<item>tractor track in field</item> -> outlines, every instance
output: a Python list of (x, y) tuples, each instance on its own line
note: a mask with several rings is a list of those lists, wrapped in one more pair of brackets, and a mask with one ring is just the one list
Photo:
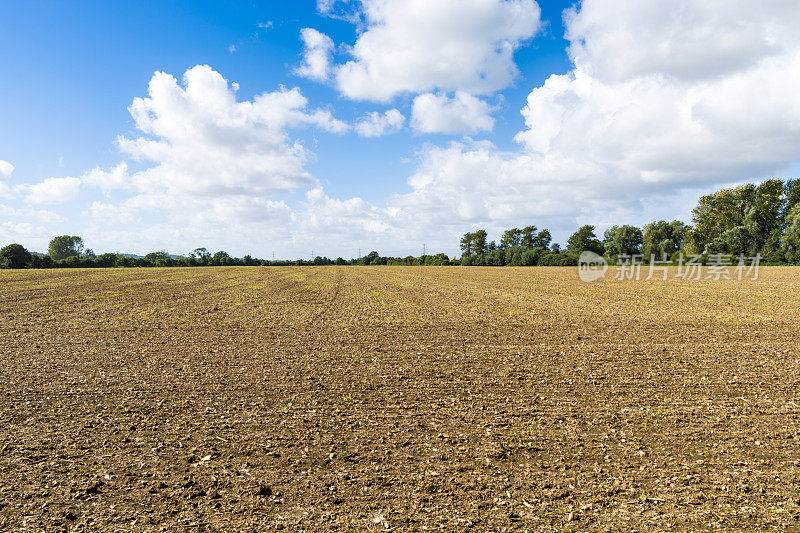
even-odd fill
[(333, 292), (331, 296), (328, 298), (323, 299), (322, 306), (311, 316), (310, 323), (313, 324), (319, 323), (324, 316), (328, 313), (333, 306), (339, 299), (342, 283), (342, 267), (337, 267), (335, 276)]

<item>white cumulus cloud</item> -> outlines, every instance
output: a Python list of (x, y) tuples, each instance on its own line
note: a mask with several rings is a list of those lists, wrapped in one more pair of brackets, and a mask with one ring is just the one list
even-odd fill
[(99, 220), (108, 227), (119, 224), (131, 224), (140, 220), (137, 216), (137, 210), (124, 203), (120, 205), (96, 201), (93, 201), (89, 207), (89, 211), (92, 217)]
[(10, 218), (33, 219), (39, 222), (52, 223), (60, 223), (65, 222), (68, 220), (60, 215), (51, 211), (39, 209), (35, 209), (28, 206), (20, 208), (15, 208), (0, 204), (0, 215)]
[(8, 243), (12, 242), (23, 243), (34, 243), (43, 250), (46, 250), (46, 244), (52, 235), (44, 226), (39, 225), (35, 226), (29, 222), (0, 222), (0, 233)]
[[(677, 15), (667, 16), (663, 4), (653, 4), (650, 11), (664, 16), (642, 18), (640, 4), (611, 0), (586, 0), (579, 11), (569, 17), (568, 34), (574, 39), (581, 35), (575, 68), (568, 75), (550, 77), (543, 86), (531, 91), (523, 114), (528, 128), (516, 137), (530, 151), (564, 158), (577, 156), (607, 166), (612, 183), (621, 179), (672, 186), (693, 186), (755, 178), (784, 168), (800, 156), (800, 39), (787, 37), (800, 22), (800, 9), (786, 2), (774, 2), (769, 17), (751, 3), (729, 2), (721, 14), (702, 3), (682, 3)], [(653, 60), (645, 68), (637, 48), (648, 48), (654, 34), (660, 50), (672, 50), (693, 63), (705, 58), (700, 65), (662, 61), (653, 48)], [(751, 36), (746, 39), (752, 45), (746, 62), (726, 62), (726, 50), (742, 47), (733, 37), (740, 30)], [(709, 52), (708, 32), (726, 42)], [(689, 36), (684, 26), (690, 20), (695, 28)], [(758, 42), (771, 42), (770, 46), (757, 47)], [(593, 42), (596, 34), (602, 43)]]
[[(119, 137), (118, 145), (122, 151), (145, 165), (144, 170), (132, 171), (125, 161), (109, 169), (95, 168), (80, 177), (84, 184), (99, 188), (109, 195), (114, 191), (127, 191), (130, 195), (119, 203), (94, 201), (89, 211), (96, 220), (118, 225), (146, 220), (154, 224), (175, 224), (185, 238), (187, 225), (196, 228), (229, 228), (240, 224), (243, 242), (264, 231), (263, 224), (286, 228), (291, 222), (291, 211), (284, 201), (270, 198), (275, 195), (318, 186), (317, 180), (306, 171), (305, 164), (312, 155), (302, 144), (290, 138), (288, 129), (311, 126), (337, 134), (350, 128), (325, 109), (309, 109), (307, 100), (298, 89), (280, 89), (259, 94), (251, 100), (238, 101), (235, 94), (238, 87), (207, 66), (197, 66), (185, 72), (182, 85), (170, 74), (158, 72), (151, 79), (146, 97), (136, 98), (129, 108), (141, 137)], [(98, 229), (98, 233), (109, 234), (106, 230)]]
[(402, 113), (398, 110), (394, 108), (386, 111), (382, 114), (378, 112), (370, 112), (356, 122), (354, 129), (359, 136), (366, 137), (379, 137), (391, 133), (396, 133), (402, 129), (405, 119)]
[[(336, 83), (341, 93), (352, 99), (386, 101), (400, 93), (416, 93), (437, 90), (451, 91), (462, 90), (475, 94), (490, 93), (508, 86), (519, 73), (512, 55), (523, 41), (532, 37), (540, 30), (540, 9), (534, 0), (362, 0), (361, 5), (366, 26), (350, 50), (353, 59), (336, 67)], [(323, 2), (322, 7), (330, 11), (331, 2)]]
[(323, 82), (329, 79), (332, 71), (331, 60), (334, 48), (334, 43), (328, 36), (312, 28), (303, 28), (300, 35), (304, 45), (303, 58), (303, 63), (294, 71), (297, 75), (308, 78), (315, 81)]
[(324, 193), (323, 189), (319, 187), (307, 191), (306, 195), (307, 201), (306, 211), (297, 218), (303, 230), (311, 231), (315, 234), (323, 233), (328, 235), (338, 233), (352, 238), (354, 232), (385, 233), (391, 228), (387, 223), (385, 213), (381, 210), (360, 198), (351, 198), (344, 200), (333, 198)]
[(423, 94), (416, 97), (413, 102), (412, 115), (412, 127), (419, 132), (426, 133), (473, 134), (481, 131), (492, 131), (494, 124), (494, 120), (491, 116), (492, 108), (483, 100), (462, 91), (457, 91), (452, 99), (442, 94)]
[(13, 190), (8, 186), (7, 182), (9, 181), (14, 170), (14, 166), (10, 163), (4, 160), (0, 160), (0, 197), (10, 197), (14, 196)]
[(97, 167), (85, 173), (81, 178), (82, 183), (99, 188), (106, 192), (118, 189), (127, 189), (132, 186), (127, 163), (122, 162), (107, 171)]
[[(143, 193), (163, 193), (205, 195), (260, 195), (315, 185), (315, 180), (303, 169), (308, 153), (302, 145), (289, 139), (286, 130), (291, 127), (313, 125), (329, 132), (341, 132), (349, 128), (346, 124), (334, 118), (329, 110), (307, 110), (307, 99), (296, 89), (282, 89), (257, 95), (252, 101), (237, 101), (234, 88), (218, 73), (206, 66), (197, 66), (185, 72), (183, 88), (170, 74), (157, 72), (150, 82), (147, 97), (135, 99), (129, 108), (137, 127), (145, 135), (135, 138), (120, 137), (117, 142), (121, 150), (138, 160), (155, 163), (155, 165), (130, 177), (133, 188)], [(110, 177), (91, 176), (91, 180), (123, 183), (124, 167), (117, 167)]]
[(78, 197), (81, 181), (79, 178), (71, 177), (52, 177), (35, 184), (22, 186), (27, 193), (25, 198), (28, 202), (38, 204), (60, 204), (73, 200)]
[(495, 227), (543, 220), (565, 230), (584, 220), (599, 223), (639, 222), (689, 212), (698, 192), (732, 183), (772, 176), (800, 161), (800, 41), (795, 30), (800, 21), (800, 7), (791, 2), (773, 1), (757, 5), (746, 2), (711, 2), (718, 10), (700, 2), (644, 3), (615, 0), (586, 0), (566, 17), (574, 66), (566, 75), (552, 75), (543, 85), (532, 90), (522, 111), (526, 127), (516, 135), (519, 151), (504, 152), (484, 143), (461, 143), (423, 148), (416, 173), (408, 180), (413, 192), (393, 197), (389, 204), (409, 217), (426, 218), (432, 227), (454, 221)]
[(14, 166), (10, 163), (4, 160), (0, 160), (0, 181), (5, 181), (9, 180), (14, 170)]
[(662, 2), (632, 2), (625, 0), (584, 0), (581, 5), (566, 12), (567, 38), (571, 41), (569, 52), (577, 67), (604, 81), (614, 82), (645, 75), (669, 76), (680, 80), (695, 81), (740, 72), (756, 65), (766, 57), (779, 55), (796, 49), (800, 36), (795, 29), (800, 21), (800, 4), (791, 0), (768, 0), (757, 2), (746, 0), (718, 0)]
[(317, 9), (319, 13), (324, 14), (328, 14), (332, 10), (336, 0), (317, 0)]

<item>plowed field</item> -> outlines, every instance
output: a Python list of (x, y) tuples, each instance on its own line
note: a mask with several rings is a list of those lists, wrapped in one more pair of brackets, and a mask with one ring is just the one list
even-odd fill
[(0, 280), (0, 529), (28, 531), (453, 531), (791, 529), (800, 527), (800, 268), (763, 268), (758, 281), (579, 281), (574, 268), (340, 267), (232, 268), (1, 271)]

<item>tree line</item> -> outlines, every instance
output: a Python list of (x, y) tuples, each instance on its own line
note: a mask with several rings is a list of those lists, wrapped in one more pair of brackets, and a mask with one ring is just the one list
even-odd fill
[(517, 266), (565, 266), (577, 264), (577, 258), (562, 251), (557, 243), (551, 244), (552, 238), (548, 229), (539, 230), (536, 226), (531, 225), (520, 228), (514, 228), (504, 231), (498, 244), (494, 240), (487, 242), (488, 236), (486, 231), (482, 229), (472, 232), (465, 233), (460, 242), (462, 254), (458, 264), (466, 266), (502, 266), (506, 265)]
[(360, 258), (346, 260), (340, 257), (335, 259), (319, 256), (311, 260), (270, 260), (260, 259), (247, 255), (241, 258), (233, 257), (223, 250), (213, 254), (205, 248), (198, 248), (186, 256), (173, 256), (163, 251), (152, 252), (142, 257), (137, 257), (126, 254), (108, 253), (97, 255), (90, 249), (85, 247), (82, 237), (65, 235), (53, 238), (50, 242), (47, 254), (31, 253), (18, 243), (11, 244), (0, 249), (0, 268), (103, 268), (126, 267), (193, 267), (216, 266), (301, 266), (324, 265), (375, 265), (438, 266), (459, 264), (444, 254), (398, 257), (382, 257), (375, 250)]
[(614, 226), (605, 231), (602, 241), (595, 236), (593, 226), (583, 226), (569, 238), (567, 249), (571, 254), (579, 254), (586, 249), (615, 260), (622, 255), (629, 257), (639, 254), (646, 263), (652, 258), (659, 260), (666, 258), (674, 262), (681, 256), (699, 256), (699, 262), (707, 262), (710, 256), (719, 254), (731, 256), (761, 257), (763, 262), (773, 264), (800, 264), (800, 179), (787, 180), (771, 179), (759, 184), (747, 184), (733, 188), (727, 188), (701, 197), (692, 212), (692, 226), (677, 220), (670, 222), (663, 221), (652, 222), (640, 228), (628, 225)]
[(615, 263), (620, 257), (640, 256), (645, 263), (652, 258), (677, 262), (680, 256), (699, 256), (702, 263), (715, 254), (753, 257), (760, 254), (763, 262), (774, 264), (800, 264), (800, 180), (769, 179), (760, 184), (750, 184), (724, 189), (701, 197), (692, 213), (692, 225), (677, 220), (652, 222), (640, 227), (628, 225), (613, 226), (605, 231), (601, 240), (595, 233), (595, 225), (584, 225), (571, 235), (565, 249), (553, 242), (550, 231), (533, 225), (505, 230), (497, 241), (488, 241), (488, 233), (483, 229), (465, 233), (460, 241), (461, 258), (451, 258), (444, 254), (385, 258), (375, 251), (355, 259), (316, 257), (312, 260), (264, 260), (247, 255), (241, 258), (232, 257), (224, 251), (212, 253), (205, 248), (198, 248), (186, 256), (173, 256), (163, 251), (153, 252), (143, 257), (111, 253), (95, 255), (79, 236), (58, 236), (51, 240), (47, 254), (31, 253), (19, 244), (14, 243), (0, 249), (0, 268), (174, 267), (227, 266), (383, 265), (430, 266), (454, 265), (473, 266), (575, 266), (581, 253), (589, 249)]
[(759, 255), (766, 264), (800, 264), (800, 180), (786, 180), (771, 179), (759, 184), (750, 184), (724, 189), (702, 197), (692, 212), (692, 226), (680, 221), (655, 221), (640, 227), (629, 225), (613, 226), (605, 231), (601, 240), (595, 233), (595, 225), (584, 225), (571, 235), (564, 251), (557, 243), (550, 245), (551, 237), (547, 229), (538, 232), (535, 226), (505, 230), (498, 245), (495, 241), (488, 242), (486, 230), (465, 233), (460, 242), (462, 254), (459, 264), (467, 265), (575, 265), (581, 253), (588, 250), (604, 257), (612, 263), (622, 258), (639, 258), (643, 263), (653, 260), (675, 262), (694, 255), (698, 262), (705, 263), (709, 257), (717, 255), (754, 257)]

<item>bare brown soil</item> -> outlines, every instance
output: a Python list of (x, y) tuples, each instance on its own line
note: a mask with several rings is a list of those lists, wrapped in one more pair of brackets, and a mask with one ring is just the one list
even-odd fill
[(18, 531), (371, 531), (740, 530), (800, 528), (800, 268), (763, 268), (758, 282), (607, 281), (584, 285), (572, 268), (324, 267), (9, 271), (0, 275), (0, 529)]

